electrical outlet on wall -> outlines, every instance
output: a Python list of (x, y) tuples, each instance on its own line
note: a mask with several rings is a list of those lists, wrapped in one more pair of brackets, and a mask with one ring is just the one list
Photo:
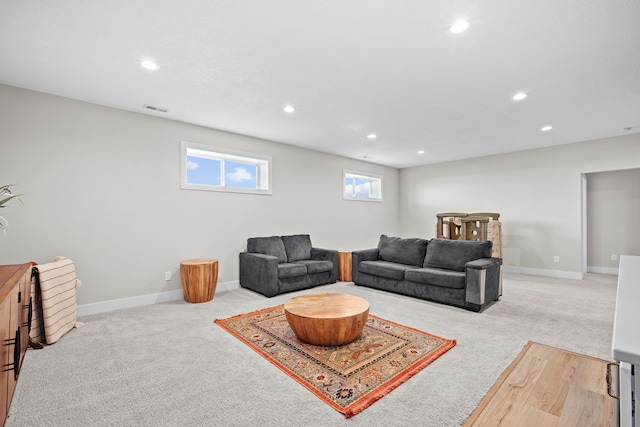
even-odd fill
[(554, 263), (559, 263), (560, 261), (560, 260), (559, 256), (555, 255), (553, 259)]
[(171, 280), (171, 271), (166, 271), (165, 274), (165, 280), (167, 281)]
[(611, 260), (613, 261), (617, 261), (617, 254), (612, 254), (611, 256)]

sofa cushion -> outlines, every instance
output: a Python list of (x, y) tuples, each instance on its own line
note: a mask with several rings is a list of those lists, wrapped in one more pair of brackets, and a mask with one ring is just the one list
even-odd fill
[(364, 273), (396, 280), (403, 280), (405, 275), (405, 271), (414, 268), (419, 268), (417, 267), (412, 267), (407, 265), (385, 261), (361, 261), (359, 269), (360, 273)]
[(288, 262), (294, 262), (300, 260), (307, 260), (311, 259), (311, 251), (312, 245), (310, 240), (310, 236), (305, 234), (306, 235), (300, 235), (282, 236), (282, 240), (284, 244)]
[(306, 266), (308, 274), (312, 274), (325, 272), (329, 272), (333, 270), (333, 264), (331, 261), (315, 260), (302, 260), (294, 262), (297, 264), (301, 264)]
[(461, 289), (465, 288), (465, 284), (466, 276), (464, 272), (434, 268), (422, 268), (418, 269), (408, 270), (405, 274), (405, 279), (409, 281), (444, 287), (457, 289)]
[(481, 258), (490, 258), (492, 253), (492, 241), (486, 241), (452, 240), (444, 239), (433, 239), (429, 241), (426, 256), (424, 262), (424, 267), (439, 268), (463, 272), (467, 262)]
[(278, 278), (282, 279), (300, 276), (303, 276), (307, 274), (307, 269), (305, 265), (301, 264), (282, 263), (278, 265)]
[(418, 238), (408, 238), (390, 237), (385, 235), (381, 235), (378, 245), (379, 253), (379, 259), (385, 261), (394, 262), (409, 265), (422, 266), (424, 261), (425, 255), (427, 248), (427, 240)]
[(287, 262), (287, 256), (283, 242), (281, 238), (277, 236), (270, 237), (261, 237), (249, 238), (247, 241), (247, 252), (258, 253), (273, 256), (277, 258), (279, 263)]

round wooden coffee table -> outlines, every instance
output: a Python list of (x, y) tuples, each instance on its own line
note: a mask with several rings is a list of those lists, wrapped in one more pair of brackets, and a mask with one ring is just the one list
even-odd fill
[(369, 303), (365, 300), (354, 295), (333, 293), (322, 293), (320, 294), (308, 294), (292, 298), (284, 303), (284, 311), (288, 322), (295, 335), (301, 340), (310, 344), (322, 346), (334, 346), (346, 344), (354, 340), (361, 334), (368, 317)]

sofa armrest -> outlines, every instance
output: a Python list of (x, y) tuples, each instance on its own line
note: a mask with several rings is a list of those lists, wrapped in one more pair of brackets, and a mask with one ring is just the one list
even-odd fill
[(337, 250), (319, 248), (311, 247), (311, 259), (314, 260), (331, 261), (333, 265), (331, 276), (331, 282), (337, 281), (339, 274), (339, 255)]
[(379, 255), (379, 251), (376, 247), (371, 249), (369, 249), (354, 251), (352, 251), (352, 281), (357, 284), (359, 283), (359, 270), (360, 262), (365, 261), (373, 261), (378, 260)]
[(470, 261), (465, 264), (465, 269), (484, 269), (491, 268), (496, 262), (499, 266), (501, 263), (501, 258), (481, 258), (474, 260)]
[(500, 271), (501, 259), (497, 258), (482, 258), (465, 263), (466, 287), (465, 306), (474, 310), (478, 311), (487, 303), (497, 300), (501, 294), (500, 289)]
[(241, 252), (239, 256), (239, 282), (241, 286), (255, 291), (269, 297), (279, 294), (278, 263), (278, 257), (256, 253)]

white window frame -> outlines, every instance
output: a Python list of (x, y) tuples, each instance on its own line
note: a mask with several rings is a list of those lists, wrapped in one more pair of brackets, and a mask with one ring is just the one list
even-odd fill
[[(181, 141), (181, 189), (255, 194), (268, 195), (272, 195), (272, 158), (268, 156), (232, 150), (201, 144), (192, 143), (187, 141)], [(187, 182), (187, 156), (194, 156), (218, 160), (221, 160), (221, 170), (220, 185), (195, 184)], [(226, 186), (226, 177), (227, 173), (225, 166), (225, 161), (232, 161), (238, 163), (242, 163), (256, 167), (256, 184), (257, 188), (252, 188), (230, 187)]]
[[(343, 200), (355, 201), (376, 202), (383, 202), (383, 176), (355, 171), (343, 169), (342, 188)], [(351, 178), (364, 180), (370, 182), (372, 190), (368, 198), (361, 197), (357, 197), (354, 189), (351, 196), (347, 196), (345, 184), (347, 178)]]

